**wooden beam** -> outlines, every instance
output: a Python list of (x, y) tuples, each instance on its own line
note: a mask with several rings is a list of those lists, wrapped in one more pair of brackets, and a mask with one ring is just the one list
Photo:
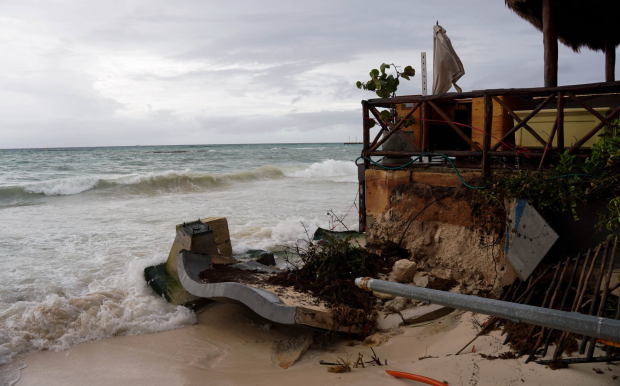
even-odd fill
[(421, 118), (422, 138), (422, 151), (427, 151), (429, 147), (429, 129), (426, 117), (427, 103), (425, 100), (422, 104), (420, 118)]
[(546, 98), (543, 102), (522, 120), (505, 134), (498, 143), (495, 144), (491, 149), (492, 152), (498, 149), (504, 141), (505, 141), (514, 133), (523, 126), (535, 115), (553, 99), (555, 95), (553, 94)]
[[(358, 188), (360, 217), (358, 227), (359, 230), (365, 229), (366, 219), (366, 182), (365, 173), (371, 163), (366, 159), (368, 154), (370, 137), (370, 121), (369, 106), (367, 101), (362, 101), (363, 109), (363, 148), (362, 152), (364, 168), (362, 172), (363, 180), (359, 182)], [(360, 173), (358, 169), (358, 180)]]
[(482, 149), (476, 144), (455, 125), (442, 109), (437, 106), (433, 101), (427, 101), (430, 105), (443, 119), (456, 133), (472, 147), (478, 151), (482, 151)]
[[(493, 95), (492, 98), (505, 109), (512, 118), (520, 124), (521, 120), (502, 100), (497, 97)], [(544, 139), (533, 129), (528, 125), (525, 122), (522, 127), (529, 131), (528, 132), (544, 146), (546, 145), (546, 143)]]
[(544, 149), (544, 151), (539, 165), (538, 170), (541, 170), (549, 150), (553, 149), (552, 148), (552, 143), (558, 127), (558, 122), (557, 118), (556, 118), (551, 131), (547, 145)]
[[(605, 124), (601, 121), (599, 124), (583, 137), (579, 141), (573, 145), (569, 151), (569, 155), (573, 153), (578, 149), (587, 141), (599, 131)], [(613, 119), (620, 111), (620, 105), (605, 118), (609, 121)]]
[[(376, 118), (380, 122), (393, 128), (386, 134), (376, 143), (371, 147), (369, 151), (374, 151), (382, 144), (391, 136), (395, 133), (399, 131), (404, 124), (406, 120), (410, 118), (420, 105), (418, 102), (404, 117), (398, 124), (394, 126), (394, 125), (388, 122), (383, 122), (381, 119), (380, 114), (377, 109), (373, 106), (369, 106), (370, 111)], [(412, 143), (417, 149), (417, 146), (411, 141), (408, 142)], [(406, 139), (409, 140), (409, 138)]]
[(610, 130), (612, 129), (611, 123), (604, 117), (599, 113), (587, 104), (573, 94), (569, 92), (565, 92), (565, 94), (575, 102), (582, 106), (582, 107), (588, 111), (606, 125), (607, 125)]
[(614, 43), (610, 40), (605, 40), (605, 78), (606, 82), (615, 82), (615, 72), (616, 52), (616, 48)]
[(519, 96), (530, 97), (543, 96), (560, 91), (568, 91), (581, 94), (606, 93), (616, 93), (620, 92), (620, 81), (606, 82), (550, 87), (526, 88), (500, 89), (475, 90), (471, 92), (438, 94), (426, 96), (416, 95), (411, 95), (399, 96), (392, 98), (376, 98), (368, 100), (368, 104), (379, 107), (389, 107), (395, 104), (406, 103), (419, 103), (423, 101), (449, 101), (479, 97), (483, 97), (487, 94), (499, 96)]
[[(411, 144), (414, 148), (418, 150), (420, 149), (414, 141), (403, 133), (400, 129), (403, 124), (399, 122), (396, 126), (389, 121), (383, 121), (378, 110), (374, 106), (370, 106), (370, 110), (376, 118), (380, 123), (383, 129), (388, 130), (387, 127), (392, 128), (391, 132), (397, 133), (404, 139)], [(388, 139), (386, 138), (393, 134), (387, 134), (385, 139), (378, 144), (377, 143), (378, 139), (381, 137), (382, 133), (380, 131), (370, 146), (370, 150), (374, 150)], [(412, 112), (411, 110), (402, 120), (402, 122), (410, 117), (415, 111), (419, 106), (417, 103)]]
[(484, 131), (483, 144), (482, 171), (483, 177), (488, 177), (490, 170), (490, 158), (488, 153), (490, 149), (491, 135), (492, 135), (493, 102), (490, 95), (485, 95), (484, 100)]
[(557, 109), (557, 114), (556, 118), (557, 126), (557, 149), (559, 154), (564, 153), (564, 97), (562, 92), (558, 92)]
[[(370, 119), (368, 102), (362, 100), (363, 110), (363, 145), (362, 156), (366, 156), (369, 150), (370, 130), (369, 119)], [(363, 161), (364, 161), (365, 168), (368, 168), (370, 162), (364, 157)]]
[(558, 63), (558, 40), (556, 28), (556, 20), (557, 4), (555, 0), (542, 0), (542, 7), (543, 40), (544, 46), (544, 81), (545, 87), (556, 87), (558, 83), (557, 81)]
[[(369, 156), (418, 156), (429, 152), (417, 151), (413, 151), (409, 152), (405, 151), (376, 151), (369, 153)], [(443, 150), (437, 150), (437, 154), (443, 154), (448, 156), (461, 157), (481, 157), (483, 152), (475, 151), (465, 151)], [(521, 156), (523, 155), (513, 151), (490, 151), (486, 154), (493, 157), (512, 157)], [(540, 158), (544, 154), (541, 152), (530, 152), (526, 155), (531, 158)]]

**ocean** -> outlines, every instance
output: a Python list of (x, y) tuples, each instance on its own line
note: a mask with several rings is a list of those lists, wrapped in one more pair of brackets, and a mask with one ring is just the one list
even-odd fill
[(281, 250), (312, 233), (316, 228), (333, 226), (327, 212), (333, 210), (351, 230), (358, 230), (358, 213), (354, 205), (357, 189), (357, 171), (354, 161), (360, 154), (361, 145), (323, 144), (259, 144), (245, 145), (164, 146), (1, 150), (0, 156), (0, 364), (9, 362), (15, 357), (41, 350), (62, 350), (78, 343), (117, 335), (150, 333), (192, 325), (196, 317), (189, 309), (170, 305), (147, 286), (143, 276), (143, 268), (165, 261), (174, 238), (176, 224), (211, 216), (227, 216), (234, 254), (241, 257), (249, 249)]

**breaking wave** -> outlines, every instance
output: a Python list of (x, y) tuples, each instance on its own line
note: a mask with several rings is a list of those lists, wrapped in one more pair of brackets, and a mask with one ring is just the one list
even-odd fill
[(290, 177), (303, 178), (312, 178), (327, 179), (338, 182), (357, 182), (357, 167), (353, 161), (344, 161), (329, 159), (322, 162), (312, 164), (306, 169), (297, 171), (289, 175)]
[(83, 296), (68, 298), (54, 294), (47, 297), (43, 302), (26, 307), (7, 319), (0, 327), (0, 364), (9, 363), (18, 353), (23, 354), (44, 350), (60, 351), (78, 343), (120, 335), (132, 335), (162, 331), (195, 324), (195, 316), (191, 310), (181, 306), (172, 306), (165, 301), (149, 294), (126, 293), (120, 290), (91, 293)]
[(227, 174), (195, 173), (190, 170), (178, 171), (152, 172), (144, 174), (127, 175), (113, 178), (99, 178), (90, 176), (65, 178), (34, 183), (19, 187), (12, 187), (0, 188), (0, 197), (13, 196), (19, 194), (42, 194), (48, 196), (56, 196), (73, 195), (94, 189), (102, 189), (121, 186), (137, 188), (142, 191), (188, 190), (221, 186), (229, 183), (259, 180), (279, 179), (284, 177), (282, 170), (276, 167), (264, 166), (253, 170)]
[(73, 195), (96, 189), (104, 189), (114, 187), (131, 187), (136, 188), (137, 192), (188, 191), (220, 186), (232, 183), (260, 180), (274, 180), (286, 177), (320, 179), (326, 179), (337, 182), (356, 182), (357, 168), (353, 162), (328, 159), (319, 163), (315, 163), (304, 169), (285, 173), (282, 169), (272, 166), (265, 166), (249, 171), (245, 171), (227, 174), (203, 173), (192, 172), (189, 168), (183, 171), (175, 171), (153, 172), (142, 174), (132, 174), (123, 176), (102, 178), (94, 176), (79, 176), (38, 182), (22, 186), (15, 186), (0, 188), (0, 197), (16, 196), (22, 194), (41, 194), (47, 196), (60, 196)]

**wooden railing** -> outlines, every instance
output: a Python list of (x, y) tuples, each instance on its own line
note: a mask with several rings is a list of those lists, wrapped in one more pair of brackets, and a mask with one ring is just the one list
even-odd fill
[[(517, 162), (517, 157), (524, 157), (536, 159), (537, 168), (542, 168), (566, 150), (571, 154), (588, 157), (588, 151), (581, 148), (585, 143), (605, 127), (611, 128), (611, 122), (620, 112), (620, 103), (616, 106), (611, 106), (611, 111), (607, 116), (603, 116), (583, 100), (584, 95), (607, 95), (620, 93), (620, 82), (608, 82), (604, 83), (537, 88), (482, 90), (462, 93), (450, 93), (427, 96), (401, 96), (393, 98), (371, 99), (363, 102), (363, 151), (365, 169), (369, 166), (369, 157), (375, 156), (398, 157), (413, 157), (431, 152), (444, 154), (469, 167), (481, 169), (482, 175), (487, 175), (492, 168), (504, 167), (508, 164)], [(470, 127), (483, 133), (482, 143), (477, 143), (461, 129), (464, 125), (457, 124), (439, 105), (454, 102), (483, 97), (484, 109), (483, 127)], [(564, 111), (567, 100), (571, 100), (595, 116), (600, 122), (567, 149), (564, 145)], [(454, 150), (429, 147), (429, 139), (432, 129), (430, 121), (426, 116), (429, 111), (436, 113), (442, 122), (452, 130), (469, 146), (471, 150)], [(557, 112), (554, 124), (547, 139), (528, 125), (529, 120), (552, 102), (557, 104)], [(501, 138), (492, 136), (493, 102), (497, 103), (513, 120), (514, 124), (513, 128), (504, 128)], [(535, 107), (528, 115), (521, 119), (501, 97), (516, 97), (530, 99)], [(392, 120), (382, 120), (378, 108), (391, 108), (402, 103), (413, 104), (412, 108), (396, 123)], [(510, 146), (510, 141), (519, 130), (527, 130), (540, 144), (543, 149), (530, 149), (514, 145)], [(420, 131), (421, 137), (419, 141), (415, 141), (403, 133), (404, 123), (419, 109)], [(414, 151), (387, 151), (378, 149), (393, 135), (399, 135), (413, 147)], [(375, 121), (381, 128), (376, 136), (371, 140), (371, 120)], [(557, 146), (552, 145), (557, 136)]]

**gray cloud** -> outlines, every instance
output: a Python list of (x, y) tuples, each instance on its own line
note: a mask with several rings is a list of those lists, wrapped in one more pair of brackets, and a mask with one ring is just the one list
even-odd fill
[[(354, 81), (366, 79), (369, 70), (385, 61), (412, 65), (419, 71), (419, 52), (426, 51), (432, 67), (432, 25), (438, 20), (447, 31), (465, 66), (466, 74), (459, 83), (464, 90), (507, 87), (542, 86), (542, 34), (508, 10), (501, 0), (474, 0), (460, 3), (448, 0), (375, 2), (369, 1), (316, 1), (303, 3), (286, 1), (216, 1), (188, 0), (181, 3), (162, 0), (141, 0), (96, 2), (68, 1), (61, 4), (6, 0), (0, 3), (1, 26), (0, 48), (0, 147), (76, 146), (199, 143), (339, 141), (361, 134), (359, 101), (374, 95), (355, 89)], [(562, 46), (560, 50), (559, 80), (563, 85), (602, 81), (604, 55), (587, 51), (579, 55)], [(420, 93), (420, 80), (418, 75), (410, 82), (402, 82), (400, 95)]]

